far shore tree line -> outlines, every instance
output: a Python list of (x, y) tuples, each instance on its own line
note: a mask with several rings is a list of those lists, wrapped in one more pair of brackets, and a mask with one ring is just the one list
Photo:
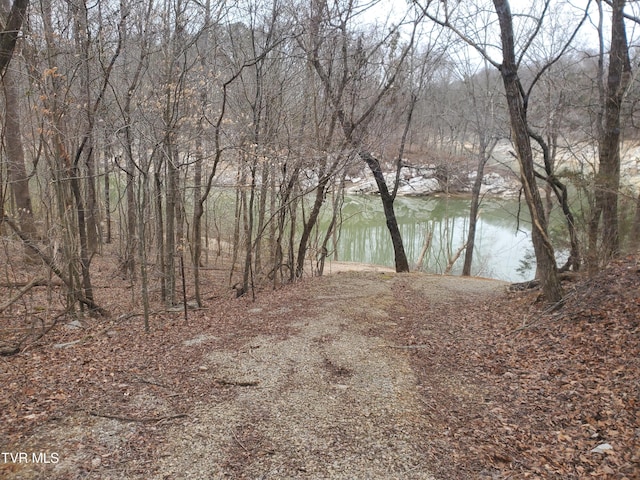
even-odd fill
[[(393, 208), (402, 172), (408, 164), (472, 165), (477, 174), (472, 188), (463, 275), (473, 275), (474, 236), (484, 170), (498, 141), (511, 140), (518, 165), (522, 200), (529, 210), (538, 278), (547, 302), (558, 302), (564, 297), (558, 274), (565, 270), (594, 272), (624, 252), (636, 252), (640, 244), (640, 193), (621, 176), (621, 151), (638, 140), (640, 86), (637, 81), (638, 47), (632, 33), (640, 24), (640, 2), (628, 0), (590, 0), (579, 5), (563, 0), (543, 0), (514, 11), (507, 0), (416, 0), (390, 7), (382, 2), (288, 0), (221, 2), (186, 0), (102, 1), (0, 1), (0, 68), (3, 96), (0, 165), (0, 235), (22, 247), (20, 259), (5, 253), (12, 264), (43, 262), (67, 292), (67, 303), (101, 312), (92, 284), (92, 260), (110, 244), (119, 257), (119, 271), (131, 280), (143, 301), (147, 322), (151, 292), (170, 306), (180, 302), (180, 272), (186, 271), (197, 305), (203, 305), (201, 274), (223, 252), (227, 255), (228, 283), (240, 294), (251, 294), (258, 283), (276, 286), (322, 272), (325, 258), (336, 257), (335, 238), (339, 235), (344, 188), (350, 175), (366, 173), (375, 179), (394, 249), (397, 272), (410, 270)], [(554, 208), (562, 213), (565, 230), (560, 240), (549, 233), (549, 214)], [(568, 262), (559, 266), (555, 254), (560, 246), (569, 252)]]

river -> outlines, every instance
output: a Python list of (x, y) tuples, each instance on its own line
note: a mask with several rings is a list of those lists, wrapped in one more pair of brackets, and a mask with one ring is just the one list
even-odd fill
[[(517, 199), (483, 199), (478, 219), (472, 275), (511, 281), (521, 281), (532, 276), (534, 262), (532, 258), (533, 251), (530, 238), (531, 229), (526, 205), (522, 205), (518, 219), (519, 206)], [(470, 200), (466, 198), (440, 196), (436, 197), (398, 197), (395, 202), (395, 210), (410, 265), (415, 266), (425, 242), (426, 235), (430, 232), (432, 237), (431, 245), (424, 257), (422, 270), (432, 273), (444, 273), (449, 261), (464, 244), (467, 235), (469, 220), (468, 216)], [(341, 214), (341, 228), (337, 248), (337, 256), (339, 260), (394, 266), (393, 250), (379, 197), (366, 195), (352, 195), (345, 198)], [(463, 252), (454, 265), (451, 273), (457, 274), (461, 272), (464, 256)]]

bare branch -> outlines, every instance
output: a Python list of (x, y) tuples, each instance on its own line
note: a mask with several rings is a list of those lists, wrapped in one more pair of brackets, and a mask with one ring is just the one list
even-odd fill
[(544, 73), (562, 58), (573, 42), (579, 31), (589, 16), (588, 14), (588, 10), (592, 0), (588, 0), (587, 4), (584, 11), (585, 12), (581, 20), (574, 30), (572, 34), (558, 54), (541, 68), (535, 76), (526, 92), (526, 98), (529, 97), (534, 87)]
[[(461, 40), (474, 49), (493, 66), (499, 70), (501, 63), (493, 59), (485, 48), (465, 34), (451, 23), (447, 9), (446, 11), (444, 20), (439, 18), (428, 11), (428, 9), (432, 2), (428, 0), (426, 7), (414, 0), (414, 5), (420, 10), (424, 16), (440, 26), (447, 28), (457, 35)], [(445, 8), (447, 4), (445, 1)]]

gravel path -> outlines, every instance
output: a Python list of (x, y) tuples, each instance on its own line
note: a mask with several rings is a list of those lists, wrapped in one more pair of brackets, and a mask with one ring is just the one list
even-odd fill
[(471, 308), (477, 298), (490, 305), (492, 295), (505, 289), (500, 281), (396, 273), (382, 270), (352, 271), (349, 264), (342, 271), (257, 295), (256, 299), (212, 298), (205, 309), (190, 311), (187, 323), (180, 312), (160, 311), (153, 319), (153, 330), (143, 335), (141, 324), (132, 319), (93, 322), (85, 332), (58, 328), (45, 345), (4, 362), (3, 381), (11, 393), (4, 403), (15, 410), (3, 427), (14, 427), (12, 436), (0, 435), (2, 452), (55, 452), (55, 462), (0, 462), (0, 477), (14, 480), (53, 479), (117, 480), (296, 479), (402, 480), (448, 478), (440, 467), (442, 455), (457, 455), (448, 440), (456, 441), (452, 422), (467, 422), (464, 417), (445, 418), (449, 412), (484, 404), (486, 386), (476, 383), (454, 359), (465, 333), (464, 317), (484, 310)]
[(247, 310), (248, 320), (257, 324), (277, 318), (289, 323), (295, 333), (286, 338), (261, 334), (246, 340), (239, 348), (216, 350), (205, 357), (202, 369), (235, 393), (215, 404), (206, 403), (195, 406), (186, 423), (173, 426), (165, 437), (170, 439), (157, 466), (157, 479), (201, 479), (210, 478), (265, 479), (432, 479), (424, 453), (431, 425), (405, 350), (390, 345), (379, 334), (393, 329), (403, 318), (395, 307), (393, 289), (399, 281), (412, 290), (419, 289), (434, 302), (445, 302), (455, 298), (486, 294), (503, 288), (500, 282), (419, 275), (403, 276), (387, 273), (356, 273), (350, 272), (309, 282), (283, 306), (275, 311), (255, 307)]

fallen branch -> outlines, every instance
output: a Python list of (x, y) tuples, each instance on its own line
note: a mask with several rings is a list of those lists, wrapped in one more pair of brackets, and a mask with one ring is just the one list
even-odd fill
[(179, 418), (184, 418), (188, 416), (185, 414), (179, 414), (167, 416), (159, 417), (153, 417), (141, 418), (131, 417), (125, 416), (115, 415), (93, 411), (84, 412), (92, 416), (116, 420), (126, 422), (149, 423), (165, 421), (171, 420)]
[(44, 328), (45, 322), (38, 318), (34, 319), (31, 330), (12, 346), (0, 348), (0, 356), (11, 356), (21, 352), (24, 343), (32, 334), (35, 329), (34, 325), (37, 319), (42, 323), (43, 327), (42, 331), (36, 335), (32, 342), (34, 343), (46, 335), (57, 323), (60, 318), (69, 313), (70, 308), (67, 309), (54, 317), (52, 323), (48, 327)]
[(384, 348), (406, 349), (412, 349), (429, 348), (433, 346), (429, 344), (404, 345), (394, 345), (382, 344), (377, 347)]
[(236, 381), (216, 378), (214, 381), (219, 384), (225, 386), (232, 386), (247, 387), (256, 386), (260, 383), (257, 381)]
[(170, 386), (163, 384), (137, 376), (134, 376), (134, 381), (141, 383), (152, 385), (168, 389), (171, 388)]
[(12, 345), (14, 346), (4, 347), (0, 348), (0, 356), (11, 356), (19, 353), (20, 351), (20, 345)]
[(467, 244), (466, 242), (461, 246), (459, 248), (453, 256), (449, 258), (448, 264), (446, 268), (445, 269), (444, 274), (446, 275), (450, 274), (452, 270), (454, 265), (461, 255), (464, 250), (466, 249)]
[(24, 287), (32, 283), (33, 283), (32, 287), (51, 286), (64, 286), (63, 282), (57, 281), (51, 281), (43, 279), (37, 279), (30, 282), (8, 282), (0, 283), (0, 287), (9, 288), (19, 288)]
[(250, 455), (250, 452), (238, 438), (234, 431), (232, 431), (232, 434), (234, 439), (238, 444), (246, 453)]
[(0, 305), (0, 313), (1, 313), (10, 306), (16, 302), (24, 295), (34, 287), (44, 281), (44, 279), (36, 278), (31, 281), (25, 285), (22, 289), (20, 289), (16, 295), (3, 304)]
[(569, 294), (564, 296), (562, 299), (555, 303), (550, 305), (537, 315), (534, 319), (527, 323), (524, 320), (522, 326), (512, 331), (511, 334), (516, 334), (522, 331), (530, 328), (541, 322), (542, 319), (546, 317), (549, 321), (553, 318), (557, 318), (556, 316), (552, 317), (547, 317), (547, 315), (561, 308), (569, 297), (573, 296), (576, 292), (574, 291)]
[[(541, 284), (537, 278), (532, 280), (528, 281), (509, 284), (507, 287), (507, 291), (511, 292), (515, 292), (538, 288)], [(577, 272), (568, 271), (559, 273), (559, 278), (561, 281), (574, 282), (581, 278), (581, 274)]]
[(509, 284), (506, 288), (508, 292), (517, 292), (524, 291), (537, 288), (540, 286), (540, 281), (535, 279), (534, 280)]
[(86, 297), (79, 292), (75, 290), (69, 285), (68, 281), (52, 259), (44, 252), (25, 234), (19, 228), (12, 219), (7, 216), (0, 217), (0, 221), (6, 222), (16, 234), (22, 240), (24, 244), (38, 255), (50, 269), (67, 287), (72, 292), (75, 299), (89, 307), (93, 311), (100, 313), (103, 316), (108, 316), (108, 312), (95, 303), (94, 301)]

